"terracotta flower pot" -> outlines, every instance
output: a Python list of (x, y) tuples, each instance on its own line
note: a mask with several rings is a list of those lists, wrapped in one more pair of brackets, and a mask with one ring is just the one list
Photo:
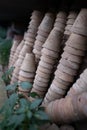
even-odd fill
[(86, 23), (87, 19), (87, 9), (85, 7), (83, 10), (82, 8), (79, 14), (76, 19), (72, 28), (72, 32), (83, 35), (83, 36), (87, 36), (87, 31), (86, 26), (87, 28), (87, 21)]
[(36, 68), (35, 65), (35, 61), (34, 56), (31, 52), (30, 54), (28, 53), (27, 53), (22, 64), (21, 69), (22, 70), (26, 71), (27, 72), (35, 72)]

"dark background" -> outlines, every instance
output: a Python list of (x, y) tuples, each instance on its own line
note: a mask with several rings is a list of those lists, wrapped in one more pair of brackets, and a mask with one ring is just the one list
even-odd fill
[(59, 10), (57, 9), (61, 8), (61, 6), (67, 9), (67, 10), (74, 7), (74, 8), (78, 9), (82, 7), (87, 7), (87, 0), (0, 0), (0, 21), (23, 21), (27, 20), (28, 22), (28, 19), (32, 10), (37, 9), (44, 11), (46, 11), (50, 9), (50, 10), (54, 9), (55, 10)]
[(37, 10), (39, 10), (45, 12), (50, 11), (54, 11), (58, 12), (59, 9), (60, 11), (60, 9), (68, 11), (72, 9), (73, 10), (79, 10), (84, 7), (87, 7), (87, 0), (0, 0), (0, 25), (3, 26), (9, 26), (13, 23), (15, 23), (16, 27), (18, 28), (22, 28), (24, 31), (25, 27), (27, 29), (28, 24), (30, 19), (29, 20), (32, 11), (36, 9)]

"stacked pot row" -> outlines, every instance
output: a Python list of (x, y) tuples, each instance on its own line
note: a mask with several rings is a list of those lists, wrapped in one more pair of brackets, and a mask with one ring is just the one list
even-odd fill
[(64, 33), (65, 28), (66, 24), (67, 17), (67, 13), (63, 11), (61, 11), (57, 14), (56, 19), (54, 24), (54, 28), (58, 28), (56, 29), (58, 30), (63, 33)]
[(68, 39), (71, 33), (71, 29), (74, 23), (78, 13), (74, 11), (70, 11), (68, 16), (67, 19), (66, 25), (65, 29), (64, 34), (62, 45), (64, 48), (65, 44), (65, 43)]
[[(74, 81), (75, 76), (76, 76), (81, 63), (82, 63), (83, 59), (84, 54), (85, 56), (85, 52), (87, 49), (87, 37), (83, 36), (78, 34), (72, 33), (69, 38), (67, 42), (65, 43), (66, 45), (64, 49), (64, 51), (62, 55), (61, 56), (61, 61), (60, 59), (59, 63), (57, 67), (57, 70), (55, 72), (55, 76), (53, 81), (46, 95), (47, 99), (48, 99), (48, 103), (52, 101), (53, 100), (64, 97), (65, 93), (66, 95), (67, 90)], [(83, 11), (82, 9), (79, 15), (76, 20), (77, 21), (80, 15)], [(86, 13), (86, 20), (87, 18), (87, 11)], [(46, 102), (44, 98), (44, 102), (47, 103), (47, 100)], [(49, 96), (50, 95), (52, 96)]]
[[(84, 37), (76, 34), (71, 34), (70, 38), (69, 39), (66, 43), (66, 46), (65, 46), (63, 54), (60, 56), (62, 57), (58, 64), (57, 69), (55, 72), (55, 76), (53, 81), (46, 95), (46, 97), (50, 97), (48, 99), (49, 102), (58, 98), (61, 98), (66, 94), (67, 90), (71, 84), (72, 83), (74, 82), (74, 79), (77, 74), (79, 68), (81, 63), (82, 63), (83, 57), (85, 53), (85, 51), (87, 47), (86, 42), (87, 42), (87, 38)], [(82, 48), (82, 50), (78, 47), (81, 45), (84, 46), (80, 48)], [(78, 39), (82, 39), (80, 40), (78, 42)], [(50, 95), (52, 96), (47, 96)]]
[(55, 16), (54, 18), (55, 15), (51, 13), (46, 13), (38, 29), (38, 30), (35, 43), (34, 46), (33, 53), (35, 54), (35, 58), (37, 65), (39, 61), (41, 56), (41, 52), (42, 46), (45, 42), (49, 34), (52, 29), (54, 21)]
[(25, 33), (24, 38), (24, 44), (21, 49), (17, 60), (15, 63), (15, 68), (12, 76), (11, 83), (14, 83), (14, 73), (16, 70), (16, 77), (18, 80), (18, 77), (20, 69), (21, 66), (23, 61), (26, 54), (27, 53), (31, 53), (32, 51), (35, 39), (38, 28), (39, 25), (41, 21), (43, 16), (41, 12), (37, 11), (34, 11), (32, 14), (30, 23), (29, 24), (28, 31)]
[(58, 29), (54, 27), (52, 31), (50, 33), (45, 43), (44, 42), (43, 48), (41, 52), (42, 52), (42, 56), (41, 56), (39, 64), (37, 69), (35, 78), (32, 91), (34, 91), (38, 93), (41, 97), (44, 97), (44, 95), (46, 92), (48, 88), (50, 81), (50, 79), (52, 75), (54, 66), (59, 57), (60, 47), (63, 35), (63, 34), (60, 30), (59, 32), (59, 27), (58, 25)]

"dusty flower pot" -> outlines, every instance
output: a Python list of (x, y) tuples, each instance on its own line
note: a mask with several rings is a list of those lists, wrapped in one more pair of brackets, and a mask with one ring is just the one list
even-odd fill
[(20, 67), (22, 65), (23, 59), (19, 59), (15, 62), (14, 66), (16, 67)]
[(67, 13), (63, 11), (60, 11), (57, 15), (57, 17), (64, 19), (66, 19), (67, 15)]
[(33, 49), (33, 52), (34, 54), (40, 56), (38, 57), (39, 59), (41, 55), (41, 51), (36, 50), (38, 49)]
[(34, 88), (39, 91), (46, 93), (46, 91), (47, 89), (43, 87), (40, 87), (38, 84), (34, 83), (33, 88)]
[(37, 30), (34, 26), (32, 27), (30, 26), (27, 31), (25, 36), (28, 37), (29, 32), (30, 33), (34, 35), (35, 34), (36, 36), (36, 32)]
[(82, 50), (86, 50), (87, 45), (86, 44), (87, 38), (77, 34), (72, 33), (67, 42), (66, 41), (66, 45), (68, 45), (77, 49)]
[(36, 38), (36, 40), (44, 43), (46, 41), (47, 37), (44, 37), (40, 35), (37, 35)]
[(49, 64), (54, 65), (54, 59), (52, 59), (48, 57), (45, 55), (43, 55), (43, 57), (42, 55), (40, 59), (44, 62)]
[[(49, 83), (45, 83), (41, 81), (39, 81), (35, 79), (34, 82), (34, 83), (40, 87), (41, 88), (43, 88), (44, 87), (44, 91), (48, 90), (46, 89), (48, 88), (44, 86), (47, 86), (48, 84)], [(42, 90), (43, 89), (41, 89), (41, 90)]]
[(35, 44), (41, 47), (42, 49), (43, 42), (37, 41), (36, 39)]
[(20, 55), (25, 56), (27, 52), (28, 53), (31, 53), (32, 49), (30, 46), (26, 45), (25, 44), (20, 52)]
[(36, 74), (43, 78), (49, 79), (50, 77), (51, 76), (46, 74), (48, 73), (44, 73), (40, 71), (37, 69)]
[(36, 68), (35, 65), (35, 61), (34, 56), (31, 52), (30, 54), (27, 53), (22, 64), (21, 69), (22, 70), (26, 71), (27, 72), (31, 72), (31, 73), (35, 72)]
[(28, 73), (21, 70), (20, 69), (19, 75), (24, 77), (27, 78), (33, 78), (35, 74), (33, 73)]
[[(65, 25), (66, 23), (66, 19), (67, 18), (63, 19), (59, 17), (57, 17), (55, 21), (55, 23), (60, 23)], [(54, 25), (55, 25), (55, 24), (54, 23)]]
[(83, 59), (81, 56), (77, 56), (66, 52), (65, 50), (63, 54), (62, 53), (62, 58), (70, 60), (72, 62), (78, 63), (81, 64)]
[(51, 74), (52, 74), (52, 70), (51, 72), (49, 68), (48, 70), (47, 68), (40, 65), (39, 66), (38, 70), (44, 73)]
[(71, 61), (67, 59), (68, 60), (61, 58), (59, 62), (65, 66), (66, 66), (73, 69), (79, 69), (79, 64)]
[(64, 49), (64, 51), (66, 51), (71, 54), (73, 54), (79, 56), (85, 56), (85, 52), (81, 50), (77, 49), (67, 45)]
[(47, 32), (47, 33), (51, 31), (53, 25), (54, 19), (54, 14), (50, 13), (46, 13), (39, 27), (39, 29), (45, 31), (43, 32)]
[(87, 36), (87, 29), (86, 28), (87, 24), (86, 20), (87, 22), (87, 9), (85, 7), (83, 10), (82, 8), (79, 14), (76, 19), (72, 28), (72, 32), (85, 36)]
[(71, 75), (75, 75), (73, 76), (77, 75), (77, 70), (70, 68), (61, 64), (59, 64), (57, 68), (58, 69), (61, 71)]
[(41, 54), (44, 54), (53, 58), (54, 59), (58, 58), (58, 53), (55, 52), (47, 49), (45, 48), (43, 48), (41, 52), (43, 53)]
[[(62, 38), (62, 34), (60, 32), (59, 33), (57, 29), (54, 29), (51, 32), (47, 40), (46, 40), (45, 44), (43, 45), (43, 47), (53, 51), (58, 51), (58, 49), (60, 48), (60, 43)], [(55, 43), (53, 44), (53, 43)], [(55, 45), (54, 45), (55, 44)]]
[[(64, 95), (66, 90), (65, 88), (64, 90), (64, 85), (60, 84), (61, 83), (57, 84), (57, 87), (55, 82), (54, 81), (55, 85), (54, 83), (53, 85), (50, 89), (49, 87), (49, 90), (53, 91), (58, 94), (60, 95)], [(58, 87), (59, 84), (60, 87)]]
[[(57, 81), (57, 79), (54, 79), (53, 82), (53, 86), (60, 88), (61, 89), (65, 90), (69, 87), (65, 87), (69, 85), (69, 83), (68, 82), (64, 82), (68, 84), (65, 84), (61, 82)], [(53, 88), (52, 86), (52, 91), (53, 89)]]
[(35, 40), (35, 38), (32, 38), (28, 36), (28, 33), (24, 36), (25, 42), (27, 41), (29, 45), (29, 41), (30, 43), (31, 41), (32, 45)]
[(73, 82), (74, 81), (74, 77), (66, 73), (59, 71), (59, 68), (55, 73), (56, 76), (65, 81), (69, 82)]
[[(50, 72), (53, 67), (51, 64), (47, 64), (46, 62), (40, 61), (39, 64), (39, 66), (43, 66), (41, 67), (46, 68), (50, 70)], [(38, 68), (39, 68), (39, 67), (38, 66)]]
[(35, 43), (34, 47), (36, 50), (41, 51), (42, 47), (43, 46), (39, 46), (36, 44)]
[(31, 80), (31, 82), (35, 79), (32, 77), (29, 78), (21, 76), (20, 74), (18, 78), (18, 79), (22, 81), (26, 81), (27, 79), (27, 81)]
[(37, 34), (47, 38), (47, 36), (50, 34), (48, 33), (47, 33), (39, 29), (37, 32)]

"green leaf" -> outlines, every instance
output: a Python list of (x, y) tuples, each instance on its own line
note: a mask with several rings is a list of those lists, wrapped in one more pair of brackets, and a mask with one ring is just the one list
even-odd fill
[(18, 83), (16, 81), (16, 83), (6, 86), (6, 90), (8, 91), (11, 90), (15, 91), (17, 87)]
[(9, 101), (10, 107), (14, 107), (18, 99), (18, 94), (15, 93), (11, 95), (8, 100)]
[(41, 104), (42, 100), (43, 99), (37, 99), (32, 102), (31, 103), (30, 107), (31, 111), (33, 109), (35, 109)]
[(16, 110), (16, 114), (21, 114), (25, 113), (25, 107), (20, 107)]
[(36, 92), (32, 92), (28, 95), (31, 96), (33, 98), (40, 97)]
[(29, 130), (38, 130), (37, 126), (34, 124), (30, 124), (29, 126)]
[(7, 123), (8, 126), (13, 125), (15, 126), (15, 128), (21, 124), (24, 120), (25, 119), (25, 115), (23, 114), (19, 115), (12, 115), (12, 116), (8, 118), (8, 125)]
[(31, 89), (32, 88), (32, 84), (28, 82), (21, 82), (20, 85), (22, 89), (26, 90), (27, 89)]
[(30, 111), (27, 112), (27, 116), (30, 120), (32, 117), (32, 112)]
[(3, 39), (0, 43), (0, 64), (5, 65), (7, 65), (8, 64), (10, 51), (12, 44), (12, 40), (10, 39)]
[(20, 104), (22, 107), (25, 106), (30, 106), (30, 102), (23, 98), (20, 99)]
[(9, 68), (5, 73), (5, 74), (10, 75), (11, 75), (15, 67), (14, 68), (13, 66)]
[(47, 114), (45, 112), (41, 111), (36, 111), (38, 112), (35, 112), (34, 116), (39, 119), (42, 120), (49, 120), (49, 118)]

